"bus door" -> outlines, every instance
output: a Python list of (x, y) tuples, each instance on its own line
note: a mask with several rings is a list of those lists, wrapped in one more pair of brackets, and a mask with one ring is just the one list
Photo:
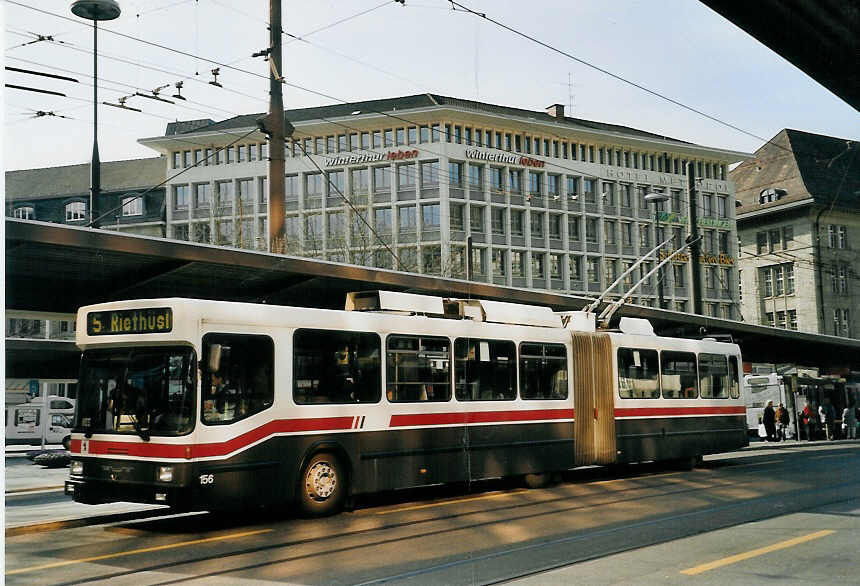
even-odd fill
[(575, 462), (577, 466), (596, 464), (609, 464), (616, 461), (616, 437), (615, 432), (613, 378), (612, 373), (613, 357), (610, 337), (606, 334), (572, 332), (573, 348), (573, 389), (575, 413), (574, 436)]

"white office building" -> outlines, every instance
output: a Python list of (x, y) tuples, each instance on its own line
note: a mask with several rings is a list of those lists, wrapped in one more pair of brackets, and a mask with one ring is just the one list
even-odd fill
[[(627, 127), (566, 117), (560, 104), (537, 112), (430, 94), (286, 111), (286, 118), (296, 128), (286, 150), (286, 253), (320, 259), (462, 278), (466, 278), (467, 238), (472, 237), (472, 280), (563, 293), (596, 294), (659, 242), (674, 234), (671, 250), (689, 233), (686, 165), (695, 165), (698, 181), (699, 229), (702, 235), (701, 276), (704, 314), (736, 319), (738, 282), (734, 187), (728, 179), (728, 166), (750, 156), (744, 153), (702, 146)], [(170, 123), (165, 135), (139, 141), (167, 157), (167, 235), (171, 238), (262, 250), (267, 250), (267, 145), (252, 114), (217, 122), (209, 120)], [(664, 295), (669, 309), (692, 311), (689, 260), (679, 254), (678, 261), (664, 271)], [(635, 303), (657, 306), (655, 276), (634, 293)], [(658, 211), (648, 205), (643, 196), (656, 190), (670, 196)], [(639, 279), (639, 270), (618, 288), (621, 292)], [(660, 215), (662, 237), (656, 233), (655, 213)]]

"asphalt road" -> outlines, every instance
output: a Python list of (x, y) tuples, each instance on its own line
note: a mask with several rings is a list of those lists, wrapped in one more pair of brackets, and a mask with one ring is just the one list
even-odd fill
[(857, 584), (860, 578), (860, 443), (815, 443), (772, 446), (711, 458), (694, 471), (670, 470), (649, 464), (614, 470), (592, 469), (569, 472), (552, 488), (529, 490), (502, 482), (382, 495), (361, 502), (356, 510), (325, 519), (297, 519), (266, 512), (233, 516), (202, 513), (6, 538), (6, 584), (76, 584), (81, 583), (140, 584), (195, 583), (206, 584), (281, 583), (304, 584), (487, 584), (513, 581), (532, 584), (705, 583), (771, 583), (781, 576), (783, 581)]

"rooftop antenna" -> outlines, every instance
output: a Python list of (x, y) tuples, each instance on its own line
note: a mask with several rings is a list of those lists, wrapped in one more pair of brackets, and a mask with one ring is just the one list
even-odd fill
[(211, 70), (211, 74), (212, 74), (214, 79), (208, 82), (209, 84), (220, 88), (223, 87), (218, 81), (218, 76), (220, 73), (220, 68), (215, 68)]

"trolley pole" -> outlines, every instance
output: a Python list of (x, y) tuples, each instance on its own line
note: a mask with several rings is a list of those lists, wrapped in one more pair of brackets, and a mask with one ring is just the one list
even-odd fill
[(691, 161), (687, 164), (688, 178), (690, 234), (691, 241), (690, 246), (690, 255), (693, 314), (702, 315), (702, 296), (700, 266), (700, 245), (698, 229), (697, 212), (697, 199), (695, 169), (695, 163)]
[(282, 90), (282, 33), (281, 0), (270, 0), (270, 39), (269, 56), (270, 70), (270, 98), (268, 114), (262, 121), (263, 132), (267, 134), (269, 139), (269, 161), (268, 165), (269, 193), (269, 251), (282, 254), (286, 252), (285, 215), (285, 126)]

